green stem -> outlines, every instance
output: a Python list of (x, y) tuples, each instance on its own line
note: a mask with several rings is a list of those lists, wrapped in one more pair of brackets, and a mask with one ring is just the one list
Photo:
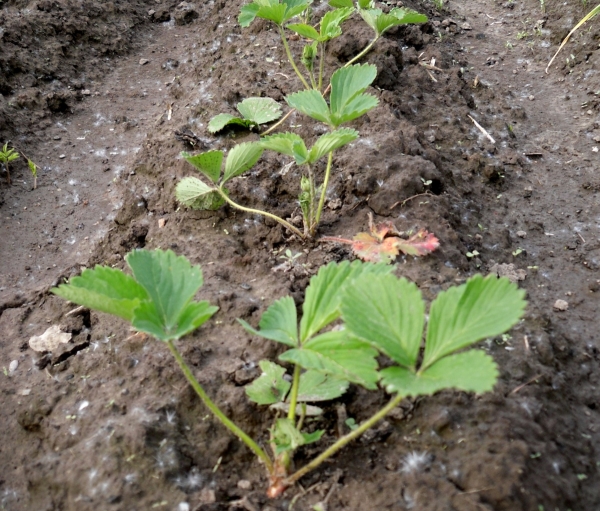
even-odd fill
[(193, 374), (191, 370), (184, 360), (171, 339), (167, 344), (170, 350), (189, 383), (203, 402), (221, 423), (235, 435), (253, 451), (264, 463), (270, 475), (274, 475), (274, 467), (272, 461), (262, 448), (255, 442), (242, 430), (229, 419), (209, 397)]
[(317, 84), (314, 77), (314, 73), (312, 69), (309, 70), (309, 75), (312, 87), (312, 88), (316, 90), (317, 88)]
[(299, 389), (300, 377), (301, 369), (299, 365), (295, 365), (294, 369), (292, 387), (290, 397), (290, 407), (288, 413), (288, 419), (295, 425), (295, 420), (297, 401)]
[(315, 220), (314, 225), (311, 226), (311, 230), (310, 234), (314, 235), (317, 227), (319, 223), (321, 215), (325, 200), (326, 193), (331, 172), (332, 162), (333, 156), (333, 152), (330, 152), (328, 156), (327, 168), (326, 168), (324, 180), (322, 185), (322, 189)]
[(267, 130), (261, 133), (260, 136), (264, 136), (267, 135), (278, 127), (290, 117), (295, 111), (295, 109), (291, 109), (290, 111), (275, 124), (272, 126)]
[(307, 406), (306, 403), (301, 403), (301, 415), (298, 423), (296, 427), (297, 431), (301, 431), (304, 421), (306, 417), (306, 410)]
[(314, 221), (315, 215), (315, 200), (316, 192), (314, 176), (311, 164), (307, 164), (309, 177), (310, 187), (310, 197), (309, 214), (309, 218), (307, 224), (310, 233)]
[(384, 407), (353, 431), (339, 439), (332, 445), (309, 463), (284, 480), (284, 485), (290, 486), (302, 477), (319, 466), (323, 462), (345, 446), (350, 442), (361, 435), (381, 420), (402, 401), (404, 396), (398, 394)]
[(380, 36), (378, 34), (360, 53), (344, 65), (344, 67), (347, 67), (351, 65), (355, 62), (362, 58), (365, 54), (369, 52), (374, 45), (378, 40)]
[(286, 53), (289, 62), (297, 75), (306, 89), (310, 90), (311, 88), (308, 83), (302, 75), (299, 70), (296, 64), (290, 49), (283, 27), (278, 26), (280, 34)]
[(321, 91), (322, 87), (323, 79), (324, 68), (324, 64), (325, 42), (319, 44), (320, 51), (319, 72), (318, 90)]
[(305, 237), (300, 230), (295, 227), (288, 222), (278, 216), (265, 211), (255, 209), (251, 208), (245, 207), (235, 202), (228, 197), (226, 193), (223, 192), (221, 188), (214, 189), (219, 192), (223, 199), (232, 206), (236, 208), (249, 213), (262, 215), (272, 219), (279, 223), (291, 231), (302, 239), (306, 238)]

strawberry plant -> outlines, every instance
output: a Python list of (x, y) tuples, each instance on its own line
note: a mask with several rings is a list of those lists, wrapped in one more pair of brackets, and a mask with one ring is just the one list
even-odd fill
[(241, 118), (228, 114), (220, 114), (212, 118), (208, 125), (208, 130), (212, 133), (216, 133), (222, 130), (229, 125), (239, 125), (246, 128), (254, 128), (277, 119), (281, 116), (281, 107), (276, 101), (270, 98), (248, 98), (237, 104), (237, 108), (242, 116)]
[(7, 175), (7, 179), (9, 186), (11, 183), (9, 168), (8, 164), (13, 161), (20, 157), (19, 153), (12, 148), (8, 149), (8, 143), (5, 144), (0, 151), (0, 162), (4, 165)]
[[(218, 310), (207, 302), (192, 300), (202, 284), (202, 270), (172, 252), (139, 250), (125, 256), (133, 276), (116, 269), (98, 266), (53, 289), (54, 293), (78, 304), (118, 316), (130, 322), (134, 328), (165, 343), (196, 393), (219, 421), (251, 449), (265, 465), (269, 479), (268, 495), (274, 498), (377, 423), (406, 397), (429, 395), (443, 389), (453, 388), (461, 391), (481, 393), (493, 390), (498, 374), (496, 364), (490, 356), (478, 349), (464, 350), (478, 341), (505, 332), (521, 318), (525, 306), (524, 293), (506, 279), (475, 276), (462, 285), (441, 292), (431, 305), (427, 317), (425, 304), (416, 285), (391, 274), (392, 266), (358, 262), (332, 263), (320, 269), (307, 288), (300, 321), (293, 298), (288, 296), (275, 301), (262, 315), (257, 330), (240, 319), (242, 325), (249, 333), (280, 343), (288, 348), (278, 358), (292, 369), (291, 382), (285, 379), (286, 367), (264, 360), (259, 363), (263, 374), (246, 388), (247, 396), (260, 406), (268, 405), (285, 414), (277, 417), (269, 433), (270, 454), (225, 415), (204, 390), (176, 347), (175, 342), (207, 321)], [(291, 472), (293, 453), (301, 446), (316, 442), (324, 435), (324, 431), (305, 424), (307, 415), (320, 415), (321, 409), (306, 403), (332, 400), (343, 394), (351, 383), (375, 391), (380, 384), (392, 397), (387, 404), (334, 443), (302, 468)], [(380, 371), (377, 356), (388, 357), (393, 363)], [(422, 336), (428, 316), (424, 345)]]

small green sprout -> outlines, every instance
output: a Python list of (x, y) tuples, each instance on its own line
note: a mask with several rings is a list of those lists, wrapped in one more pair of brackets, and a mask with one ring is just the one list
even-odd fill
[(9, 168), (9, 163), (19, 158), (20, 157), (19, 153), (14, 150), (14, 148), (8, 148), (8, 143), (5, 144), (0, 152), (0, 163), (3, 164), (7, 174), (7, 179), (9, 186), (11, 183)]
[(521, 248), (517, 248), (516, 250), (512, 252), (512, 254), (515, 258), (516, 257), (520, 254), (524, 252), (525, 251)]
[(476, 257), (480, 255), (478, 251), (476, 250), (472, 250), (474, 251), (467, 252), (466, 255), (468, 258), (472, 258)]
[[(259, 458), (266, 468), (270, 483), (267, 495), (274, 498), (379, 422), (406, 397), (426, 396), (450, 388), (479, 394), (493, 390), (499, 371), (491, 356), (478, 349), (465, 349), (483, 339), (500, 335), (519, 321), (525, 308), (524, 292), (507, 279), (477, 275), (463, 284), (440, 293), (430, 306), (428, 314), (420, 291), (415, 284), (392, 275), (393, 266), (356, 262), (330, 263), (313, 276), (307, 287), (300, 320), (293, 297), (287, 296), (274, 302), (263, 314), (257, 330), (244, 321), (238, 320), (248, 333), (282, 344), (287, 348), (277, 358), (293, 367), (291, 381), (285, 377), (286, 368), (268, 360), (259, 361), (262, 375), (245, 388), (248, 397), (259, 405), (267, 405), (277, 412), (270, 434), (271, 455), (223, 413), (202, 387), (174, 343), (206, 322), (218, 309), (205, 301), (198, 302), (193, 299), (203, 282), (201, 269), (170, 251), (136, 250), (125, 257), (133, 275), (103, 265), (88, 269), (51, 292), (80, 305), (118, 316), (130, 322), (135, 329), (150, 335), (166, 344), (189, 383), (212, 414)], [(332, 400), (345, 393), (351, 383), (374, 391), (380, 386), (392, 396), (389, 403), (360, 424), (348, 422), (350, 432), (338, 439), (306, 465), (291, 473), (293, 454), (299, 447), (319, 441), (325, 433), (306, 420), (307, 415), (321, 413), (321, 409), (306, 403)], [(392, 361), (379, 370), (378, 359), (383, 355)], [(331, 328), (342, 321), (343, 328)]]
[(27, 159), (29, 169), (30, 169), (34, 182), (33, 189), (35, 190), (37, 187), (37, 175), (38, 169), (36, 164), (31, 160)]

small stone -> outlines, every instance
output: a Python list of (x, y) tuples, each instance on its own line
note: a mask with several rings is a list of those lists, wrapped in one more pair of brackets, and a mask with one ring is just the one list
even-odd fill
[(521, 230), (516, 232), (516, 235), (521, 238), (526, 238), (527, 235), (528, 234), (524, 231)]
[(470, 24), (466, 22), (461, 25), (461, 29), (469, 31), (470, 30), (472, 30), (472, 28)]
[(158, 225), (159, 229), (164, 227), (166, 223), (166, 219), (162, 218), (158, 219)]
[(68, 343), (72, 337), (71, 333), (63, 333), (58, 325), (53, 325), (46, 330), (41, 336), (32, 336), (29, 341), (29, 345), (34, 351), (41, 352), (50, 352), (58, 348), (61, 344)]
[(556, 300), (552, 308), (556, 311), (567, 311), (568, 309), (568, 302), (564, 300), (560, 299)]
[(149, 60), (144, 58), (141, 58), (139, 61), (139, 65), (145, 65), (149, 63)]
[(61, 140), (61, 137), (59, 136), (54, 136), (53, 139), (54, 140), (56, 141)]
[(152, 17), (156, 12), (154, 9), (152, 9), (148, 11), (148, 16)]
[(60, 156), (59, 154), (59, 159), (63, 159), (67, 157), (66, 156), (65, 154), (61, 154)]
[(86, 96), (90, 96), (91, 95), (91, 91), (89, 89), (86, 89), (82, 90), (82, 95)]
[(13, 373), (17, 370), (19, 363), (17, 360), (12, 360), (9, 365), (9, 373)]
[(202, 489), (199, 495), (199, 501), (204, 504), (211, 504), (216, 502), (216, 496), (215, 491), (207, 488), (203, 488), (205, 489)]
[(535, 100), (535, 96), (533, 95), (529, 95), (528, 99), (531, 101)]
[(243, 490), (251, 490), (252, 488), (252, 484), (250, 481), (241, 479), (243, 480), (239, 480), (237, 484), (237, 487)]
[(587, 115), (593, 115), (593, 111), (591, 110), (587, 110)]

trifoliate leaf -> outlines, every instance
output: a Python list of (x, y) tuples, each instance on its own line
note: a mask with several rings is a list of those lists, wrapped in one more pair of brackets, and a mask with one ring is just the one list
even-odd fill
[(267, 339), (282, 343), (292, 347), (298, 346), (298, 332), (296, 307), (292, 297), (286, 296), (274, 302), (265, 312), (262, 316), (259, 325), (260, 330), (253, 329), (246, 321), (239, 319), (237, 320), (244, 328), (248, 332), (253, 335), (257, 335)]
[(346, 392), (349, 386), (349, 382), (331, 375), (326, 375), (317, 371), (309, 370), (301, 374), (297, 402), (314, 402), (330, 400), (338, 398)]
[(262, 138), (259, 144), (265, 149), (272, 150), (282, 154), (294, 157), (297, 165), (301, 165), (307, 162), (308, 155), (308, 151), (302, 138), (296, 134), (287, 132), (273, 135)]
[(223, 158), (223, 152), (218, 150), (212, 150), (196, 155), (191, 155), (186, 152), (182, 152), (181, 155), (186, 161), (192, 165), (199, 171), (216, 184), (219, 180)]
[(339, 69), (332, 75), (331, 82), (330, 109), (331, 109), (331, 124), (335, 126), (353, 119), (363, 114), (377, 105), (377, 98), (363, 93), (370, 84), (375, 80), (377, 73), (376, 66), (368, 64), (362, 65), (354, 65)]
[(97, 266), (93, 269), (85, 269), (80, 276), (71, 278), (67, 284), (63, 284), (56, 288), (52, 288), (51, 292), (67, 300), (90, 309), (97, 310), (118, 316), (128, 321), (133, 320), (133, 311), (142, 302), (149, 299), (148, 293), (130, 276), (125, 274), (120, 270), (102, 266)]
[(284, 400), (291, 386), (291, 383), (282, 378), (286, 371), (284, 368), (274, 363), (267, 360), (263, 360), (258, 363), (263, 373), (259, 377), (250, 384), (245, 387), (246, 393), (250, 400), (258, 404), (265, 405), (276, 403)]
[(358, 138), (359, 135), (357, 131), (353, 129), (344, 128), (322, 135), (317, 141), (311, 149), (308, 159), (309, 164), (317, 161), (322, 157), (330, 152), (340, 148), (352, 141)]
[(468, 392), (484, 393), (492, 390), (496, 382), (498, 374), (497, 366), (491, 357), (480, 350), (471, 350), (466, 352), (448, 356), (439, 360), (422, 372), (416, 373), (404, 368), (396, 367), (387, 368), (381, 371), (382, 383), (389, 393), (399, 393), (404, 396), (430, 395), (440, 390), (452, 388)]
[(395, 245), (398, 250), (407, 255), (420, 256), (426, 255), (435, 250), (439, 247), (439, 241), (432, 232), (430, 233), (423, 229), (420, 229), (417, 233), (411, 236), (407, 239), (402, 238), (398, 238)]
[(300, 342), (304, 342), (340, 316), (339, 308), (343, 294), (344, 286), (348, 285), (362, 273), (385, 274), (390, 273), (394, 268), (383, 265), (362, 264), (359, 260), (352, 263), (345, 261), (341, 263), (331, 263), (324, 267), (320, 267), (318, 274), (312, 277), (306, 291), (303, 307), (303, 315), (300, 325)]
[[(126, 255), (126, 260), (132, 271), (135, 279), (147, 292), (151, 303), (144, 302), (138, 309), (134, 310), (134, 326), (137, 319), (145, 324), (159, 325), (163, 334), (159, 336), (154, 330), (152, 334), (163, 340), (177, 338), (179, 322), (184, 316), (187, 322), (194, 321), (189, 319), (190, 311), (185, 310), (203, 283), (202, 271), (199, 267), (193, 266), (185, 257), (176, 255), (170, 250), (166, 251), (158, 250), (153, 251), (143, 250), (137, 250)], [(153, 313), (156, 317), (151, 319)]]
[(476, 275), (464, 284), (440, 293), (431, 305), (424, 357), (422, 367), (427, 368), (446, 355), (470, 345), (480, 340), (503, 333), (517, 323), (522, 316), (526, 305), (524, 298), (525, 292), (505, 278), (498, 279), (494, 274), (484, 278), (480, 275)]
[(346, 287), (341, 307), (342, 317), (349, 332), (358, 338), (368, 343), (400, 365), (410, 368), (415, 367), (423, 333), (425, 305), (420, 292), (416, 285), (404, 279), (399, 279), (393, 275), (373, 275), (367, 274), (355, 279), (351, 286)]
[(281, 107), (276, 101), (271, 98), (252, 97), (244, 100), (237, 105), (237, 109), (245, 119), (256, 125), (267, 123), (280, 118), (282, 114)]
[(226, 183), (228, 180), (241, 174), (252, 167), (258, 160), (263, 153), (263, 149), (259, 143), (248, 142), (237, 145), (231, 149), (227, 157), (222, 184)]
[(197, 178), (187, 177), (181, 180), (177, 185), (175, 190), (177, 200), (183, 204), (193, 209), (206, 210), (216, 210), (225, 203), (223, 197), (214, 188), (210, 187)]
[(275, 450), (276, 456), (287, 451), (294, 451), (299, 447), (319, 440), (325, 431), (318, 430), (313, 433), (303, 433), (297, 430), (293, 422), (287, 418), (279, 418), (276, 422), (271, 431), (271, 437), (272, 441), (275, 446)]
[(354, 7), (346, 7), (327, 12), (320, 21), (320, 41), (328, 41), (342, 34), (341, 23), (347, 19), (354, 11)]
[(314, 119), (330, 125), (330, 114), (328, 105), (320, 92), (315, 90), (304, 90), (285, 97), (286, 101), (290, 107), (295, 109)]
[(310, 369), (361, 385), (368, 389), (375, 389), (379, 376), (377, 372), (377, 362), (375, 358), (377, 351), (364, 342), (351, 337), (344, 331), (331, 331), (320, 335), (306, 342), (301, 348), (288, 350), (279, 356), (280, 360), (294, 363), (305, 369)]
[(372, 0), (358, 0), (358, 2), (357, 2), (360, 9), (372, 9), (374, 6), (374, 1)]

